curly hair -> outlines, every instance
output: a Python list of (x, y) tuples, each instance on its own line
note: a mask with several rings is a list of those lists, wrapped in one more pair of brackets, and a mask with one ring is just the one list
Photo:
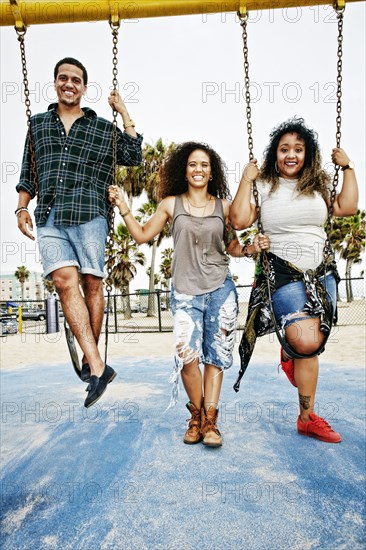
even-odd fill
[(171, 195), (176, 196), (185, 193), (188, 189), (188, 181), (185, 179), (188, 159), (191, 153), (197, 150), (202, 150), (209, 156), (212, 178), (208, 184), (208, 193), (215, 197), (222, 198), (231, 199), (231, 197), (227, 181), (226, 172), (226, 165), (218, 154), (206, 143), (193, 142), (186, 142), (176, 145), (173, 150), (169, 153), (164, 163), (160, 169), (159, 180), (159, 186), (157, 193), (159, 200)]
[(329, 184), (331, 179), (328, 173), (321, 167), (321, 157), (317, 133), (307, 127), (303, 118), (298, 118), (294, 117), (285, 121), (273, 129), (270, 134), (270, 141), (264, 152), (264, 160), (259, 175), (260, 178), (270, 183), (271, 187), (270, 193), (272, 193), (279, 187), (279, 177), (275, 167), (278, 145), (282, 136), (288, 133), (297, 134), (297, 137), (304, 140), (305, 144), (305, 156), (304, 165), (300, 173), (296, 188), (299, 194), (308, 195), (314, 195), (315, 192), (319, 192), (323, 197), (326, 200), (329, 195)]

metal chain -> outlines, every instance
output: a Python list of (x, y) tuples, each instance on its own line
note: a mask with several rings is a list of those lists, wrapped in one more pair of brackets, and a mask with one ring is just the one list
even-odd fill
[[(247, 28), (248, 18), (248, 13), (241, 14), (239, 11), (238, 15), (242, 29), (244, 64), (244, 83), (245, 93), (246, 109), (247, 131), (248, 139), (249, 161), (253, 160), (254, 156), (253, 151), (253, 141), (252, 132), (251, 111), (250, 83), (249, 70), (249, 61), (248, 38)], [(264, 233), (261, 217), (261, 210), (259, 202), (259, 195), (255, 179), (252, 184), (252, 189), (256, 207), (257, 219), (257, 225), (259, 233)], [(267, 255), (264, 250), (261, 254), (262, 256), (262, 261), (263, 269), (268, 277), (270, 273), (270, 268), (267, 257)]]
[(22, 29), (15, 28), (20, 46), (22, 69), (25, 101), (27, 121), (29, 146), (31, 161), (31, 169), (33, 178), (35, 194), (38, 200), (39, 187), (38, 189), (38, 177), (37, 170), (35, 153), (31, 129), (31, 107), (28, 77), (26, 58), (25, 49), (25, 40), (26, 26)]
[[(107, 302), (107, 308), (105, 324), (105, 363), (107, 363), (107, 352), (108, 348), (109, 324), (110, 300), (112, 289), (112, 272), (113, 268), (112, 263), (113, 255), (114, 233), (114, 225), (115, 217), (114, 208), (111, 206), (109, 213), (109, 231), (106, 244), (107, 248), (107, 276), (106, 280)], [(120, 25), (119, 18), (118, 21), (114, 21), (110, 20), (109, 22), (112, 33), (112, 41), (113, 45), (112, 50), (112, 82), (113, 92), (118, 91), (118, 36)], [(116, 175), (117, 167), (117, 111), (113, 108), (112, 135), (112, 184), (115, 185), (117, 179)]]
[[(112, 262), (114, 235), (114, 222), (115, 216), (113, 208), (110, 208), (109, 219), (109, 232), (107, 240), (107, 270), (106, 289), (109, 294), (112, 290), (111, 278), (112, 270)], [(113, 77), (112, 82), (113, 91), (118, 91), (118, 82), (117, 78), (118, 72), (118, 34), (120, 26), (120, 23), (113, 23), (109, 22), (112, 32), (112, 40), (113, 44), (112, 53), (112, 73)], [(118, 115), (117, 110), (113, 109), (112, 146), (112, 184), (116, 185), (117, 156), (117, 117)]]
[[(244, 59), (244, 83), (246, 107), (246, 119), (248, 142), (249, 158), (250, 162), (254, 158), (253, 149), (252, 124), (251, 119), (251, 107), (250, 88), (249, 67), (248, 44), (247, 24), (248, 20), (248, 14), (246, 11), (244, 15), (239, 14), (240, 24), (242, 27), (243, 51)], [(260, 216), (260, 211), (258, 193), (255, 181), (253, 183), (253, 191), (257, 212), (257, 218), (258, 228), (261, 233), (262, 227)]]
[[(338, 20), (338, 34), (337, 41), (338, 45), (337, 52), (337, 90), (336, 94), (337, 98), (336, 107), (336, 147), (339, 148), (341, 143), (342, 103), (342, 61), (343, 51), (342, 47), (343, 39), (343, 21), (344, 7), (339, 8), (335, 6), (336, 15)], [(334, 204), (336, 196), (336, 190), (339, 180), (339, 174), (340, 166), (336, 164), (333, 179), (332, 188), (330, 194), (330, 204), (328, 210), (328, 217), (325, 225), (326, 237), (323, 253), (323, 258), (325, 263), (333, 258), (333, 253), (330, 238), (330, 234), (333, 224)]]
[(247, 129), (248, 139), (249, 159), (251, 160), (254, 158), (253, 149), (252, 126), (251, 117), (251, 110), (250, 87), (249, 69), (248, 46), (248, 38), (247, 29), (248, 15), (246, 12), (240, 19), (240, 23), (242, 27), (243, 48), (244, 60), (244, 79), (245, 93), (246, 107)]

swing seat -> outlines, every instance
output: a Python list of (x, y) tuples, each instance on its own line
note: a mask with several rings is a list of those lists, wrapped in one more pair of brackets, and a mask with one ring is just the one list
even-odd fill
[(66, 340), (70, 355), (72, 365), (76, 374), (80, 380), (82, 380), (81, 375), (81, 368), (77, 350), (75, 343), (74, 335), (70, 328), (65, 318), (64, 324), (65, 334)]

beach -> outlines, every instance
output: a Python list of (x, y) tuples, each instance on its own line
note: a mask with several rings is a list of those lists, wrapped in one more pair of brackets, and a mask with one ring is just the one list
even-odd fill
[[(63, 332), (52, 334), (34, 334), (26, 333), (6, 336), (1, 338), (1, 368), (6, 369), (12, 369), (31, 364), (37, 364), (41, 365), (63, 363), (69, 360), (68, 350)], [(149, 333), (134, 332), (130, 333), (109, 334), (108, 351), (109, 362), (113, 365), (113, 357), (133, 356), (162, 357), (173, 357), (173, 336), (171, 332), (157, 333)], [(343, 362), (357, 367), (364, 367), (366, 354), (365, 339), (366, 330), (364, 325), (333, 326), (325, 351), (320, 357), (320, 362), (326, 362), (341, 366)], [(252, 359), (260, 360), (262, 356), (267, 361), (273, 357), (273, 362), (278, 365), (279, 351), (279, 345), (275, 335), (271, 334), (258, 339)], [(238, 360), (238, 347), (242, 332), (238, 330), (234, 355), (234, 362)], [(104, 357), (104, 335), (101, 336), (100, 350)]]

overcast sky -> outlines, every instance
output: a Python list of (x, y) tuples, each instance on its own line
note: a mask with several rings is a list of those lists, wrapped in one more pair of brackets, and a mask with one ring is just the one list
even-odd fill
[[(234, 13), (134, 20), (122, 22), (118, 62), (120, 89), (139, 132), (143, 133), (145, 142), (154, 142), (161, 136), (165, 142), (180, 142), (193, 139), (206, 142), (216, 149), (228, 165), (230, 186), (233, 197), (239, 183), (241, 171), (248, 158), (243, 92), (243, 62), (241, 28)], [(336, 116), (335, 93), (337, 37), (337, 23), (330, 6), (256, 12), (250, 13), (249, 38), (254, 152), (260, 162), (271, 129), (286, 118), (295, 115), (303, 116), (309, 125), (318, 131), (324, 165), (330, 163), (330, 152), (335, 143)], [(26, 36), (32, 113), (43, 112), (55, 98), (53, 87), (53, 67), (58, 60), (66, 56), (77, 57), (87, 67), (90, 82), (84, 104), (93, 107), (101, 117), (111, 118), (107, 100), (112, 80), (111, 37), (108, 22), (75, 24), (36, 25), (29, 28)], [(19, 47), (13, 28), (1, 27), (1, 239), (2, 243), (1, 272), (13, 272), (18, 265), (25, 264), (32, 270), (42, 270), (34, 243), (22, 236), (18, 230), (14, 213), (17, 203), (16, 184), (18, 180), (26, 128), (25, 109), (21, 92), (21, 71)], [(344, 25), (344, 45), (342, 145), (356, 165), (361, 195), (360, 207), (364, 209), (365, 197), (365, 2), (347, 4)], [(246, 260), (233, 260), (232, 269), (240, 278), (240, 283), (249, 284), (254, 266)], [(141, 268), (133, 288), (147, 287), (145, 268)]]

